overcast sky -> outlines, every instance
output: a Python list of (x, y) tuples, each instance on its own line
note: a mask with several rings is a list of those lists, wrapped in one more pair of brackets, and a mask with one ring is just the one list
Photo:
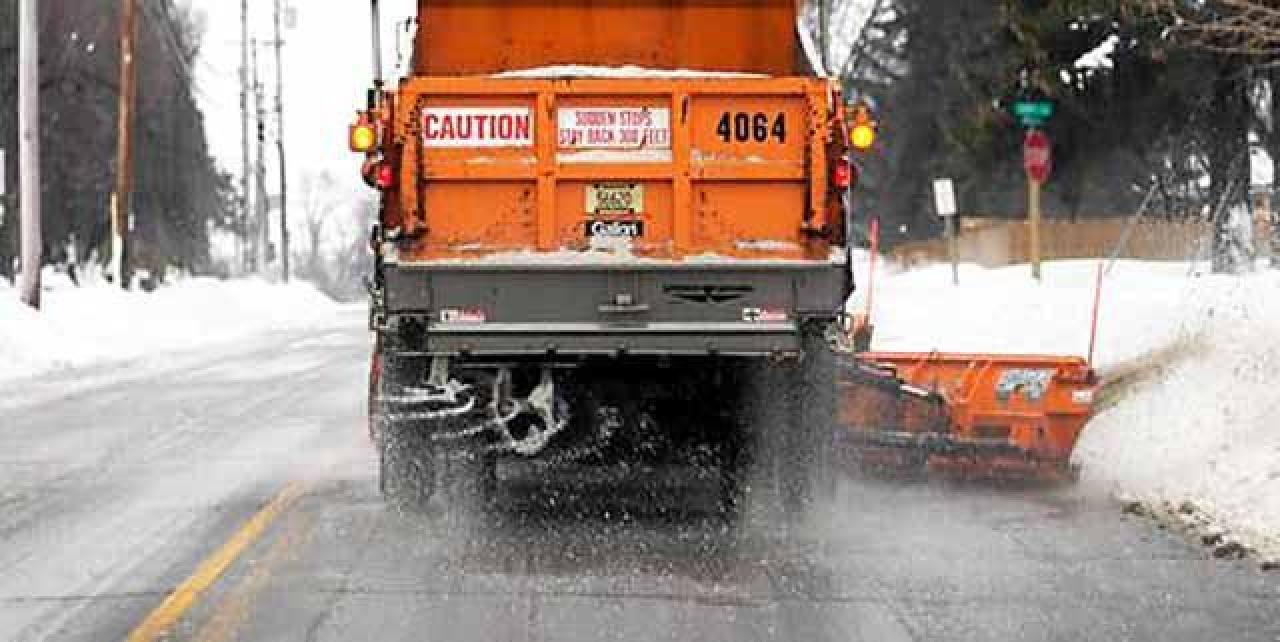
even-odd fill
[[(297, 26), (285, 33), (285, 108), (286, 146), (290, 164), (290, 190), (293, 197), (304, 173), (328, 170), (353, 189), (363, 188), (358, 179), (359, 160), (346, 149), (347, 127), (361, 106), (372, 75), (369, 5), (368, 1), (282, 0), (297, 11)], [(197, 11), (205, 13), (207, 25), (198, 73), (199, 98), (203, 105), (212, 152), (223, 168), (238, 176), (241, 172), (239, 91), (238, 70), (240, 62), (240, 3), (233, 0), (187, 0)], [(393, 26), (413, 14), (414, 0), (383, 0), (383, 21), (387, 50), (394, 50)], [(249, 4), (251, 37), (270, 41), (273, 37), (271, 0), (252, 0)], [(261, 73), (266, 86), (266, 107), (273, 109), (275, 85), (274, 51), (264, 48), (260, 54)], [(268, 152), (271, 192), (276, 192), (274, 134), (270, 134)], [(393, 52), (384, 59), (385, 72), (392, 77), (396, 60)]]

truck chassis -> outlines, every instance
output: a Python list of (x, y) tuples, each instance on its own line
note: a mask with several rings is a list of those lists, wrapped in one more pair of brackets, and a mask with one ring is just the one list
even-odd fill
[[(420, 506), (441, 489), (476, 488), (485, 502), (493, 500), (500, 465), (519, 465), (551, 481), (571, 469), (650, 471), (681, 467), (716, 477), (720, 510), (733, 515), (761, 482), (773, 487), (788, 512), (795, 515), (811, 500), (815, 482), (828, 474), (824, 461), (835, 418), (835, 372), (827, 335), (845, 288), (842, 264), (797, 263), (793, 265), (553, 267), (435, 266), (382, 266), (373, 317), (379, 340), (370, 390), (383, 493), (400, 506)], [(785, 314), (767, 319), (753, 318), (755, 310), (785, 310)], [(488, 309), (492, 321), (456, 311)]]

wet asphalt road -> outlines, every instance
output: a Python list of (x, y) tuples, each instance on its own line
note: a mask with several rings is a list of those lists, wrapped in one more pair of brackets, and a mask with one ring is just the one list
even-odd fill
[[(422, 514), (404, 516), (382, 505), (374, 479), (374, 453), (363, 432), (363, 396), (368, 344), (359, 310), (308, 334), (279, 333), (220, 352), (180, 356), (163, 365), (139, 364), (7, 386), (0, 393), (0, 640), (124, 641), (231, 543), (244, 545), (179, 611), (163, 639), (213, 641), (812, 640), (892, 642), (898, 640), (1280, 640), (1280, 575), (1259, 573), (1251, 564), (1207, 560), (1203, 552), (1074, 488), (1014, 488), (881, 479), (851, 474), (840, 481), (836, 498), (803, 524), (788, 528), (761, 508), (736, 526), (714, 516), (670, 516), (681, 497), (638, 513), (603, 490), (586, 498), (528, 498), (518, 507), (491, 515), (437, 504)], [(257, 537), (244, 539), (246, 525), (268, 505), (279, 505)], [(301, 493), (291, 504), (278, 500), (287, 488)]]

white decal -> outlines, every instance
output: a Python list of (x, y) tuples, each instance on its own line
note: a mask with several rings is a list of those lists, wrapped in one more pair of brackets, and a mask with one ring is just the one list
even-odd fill
[(587, 225), (587, 236), (595, 238), (625, 238), (630, 239), (644, 237), (644, 223), (640, 221), (590, 221)]
[(563, 108), (558, 111), (558, 145), (561, 150), (671, 150), (672, 136), (670, 109), (661, 108), (593, 107), (589, 108)]
[(525, 107), (475, 108), (445, 108), (433, 107), (422, 110), (422, 133), (425, 146), (429, 148), (473, 148), (532, 147), (534, 143), (534, 125), (532, 109)]
[(742, 318), (744, 322), (751, 323), (772, 323), (785, 322), (789, 320), (789, 316), (785, 310), (777, 309), (753, 308), (744, 308)]
[(1038, 401), (1043, 398), (1048, 390), (1054, 374), (1053, 370), (1033, 369), (1011, 369), (1003, 372), (997, 384), (996, 393), (998, 399), (1004, 403), (1019, 393), (1028, 401)]
[(443, 309), (440, 313), (440, 319), (442, 323), (461, 324), (481, 324), (487, 322), (487, 316), (483, 310), (473, 309)]

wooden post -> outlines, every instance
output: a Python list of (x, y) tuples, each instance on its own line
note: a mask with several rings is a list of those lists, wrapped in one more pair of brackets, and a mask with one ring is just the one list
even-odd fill
[(123, 0), (120, 29), (121, 61), (118, 121), (118, 131), (115, 198), (113, 200), (112, 221), (114, 276), (121, 288), (128, 289), (130, 285), (129, 248), (128, 237), (130, 217), (130, 200), (133, 176), (133, 141), (134, 101), (136, 93), (135, 45), (136, 23), (136, 0)]
[(1041, 234), (1041, 182), (1029, 177), (1028, 182), (1030, 231), (1029, 237), (1030, 257), (1033, 278), (1040, 281), (1042, 277)]
[(960, 282), (959, 277), (958, 258), (958, 226), (957, 215), (949, 216), (947, 221), (948, 241), (948, 247), (949, 257), (952, 269), (953, 285), (958, 286)]

